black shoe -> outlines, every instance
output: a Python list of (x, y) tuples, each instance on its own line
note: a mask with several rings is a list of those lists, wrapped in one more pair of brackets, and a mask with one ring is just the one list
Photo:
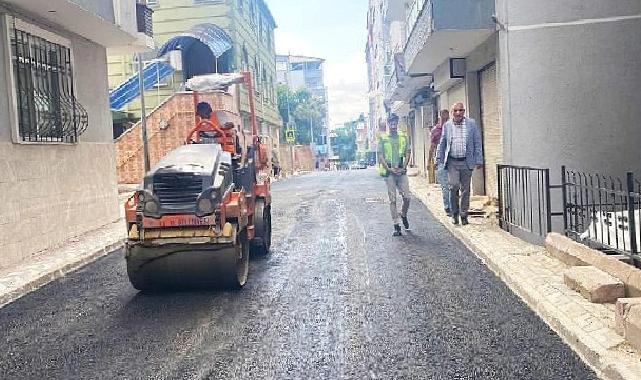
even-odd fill
[(461, 219), (461, 224), (463, 225), (467, 225), (469, 224), (468, 217), (466, 216), (462, 216)]
[(452, 222), (454, 225), (458, 225), (459, 224), (459, 220), (458, 215), (454, 215), (452, 218)]
[(409, 222), (408, 221), (407, 216), (401, 216), (402, 221), (403, 225), (406, 230), (410, 230)]
[(451, 217), (452, 215), (450, 210), (449, 209), (445, 209), (445, 212), (448, 217)]
[(395, 232), (394, 230), (393, 236), (402, 236), (401, 228), (399, 224), (395, 224), (394, 227)]

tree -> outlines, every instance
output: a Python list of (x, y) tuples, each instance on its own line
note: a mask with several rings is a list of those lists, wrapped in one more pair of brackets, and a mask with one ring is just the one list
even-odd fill
[(312, 96), (310, 92), (306, 89), (301, 89), (293, 91), (285, 85), (279, 84), (277, 88), (278, 110), (286, 126), (290, 122), (289, 117), (295, 126), (295, 144), (310, 144), (310, 131), (313, 127), (314, 141), (319, 142), (320, 135), (324, 132), (325, 118), (326, 111), (324, 102), (320, 98)]
[(337, 153), (341, 162), (350, 162), (356, 159), (357, 144), (356, 143), (356, 127), (358, 120), (354, 120), (343, 124), (343, 127), (337, 128), (334, 131), (336, 135), (333, 147)]

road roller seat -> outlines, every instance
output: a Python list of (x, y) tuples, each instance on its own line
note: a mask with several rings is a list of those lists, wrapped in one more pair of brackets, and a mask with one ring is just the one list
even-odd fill
[(197, 106), (196, 111), (196, 125), (188, 134), (186, 141), (187, 144), (202, 143), (216, 143), (220, 144), (223, 150), (230, 153), (234, 157), (242, 155), (242, 149), (238, 141), (234, 124), (224, 112), (220, 111), (213, 113), (208, 103), (204, 102), (200, 102)]

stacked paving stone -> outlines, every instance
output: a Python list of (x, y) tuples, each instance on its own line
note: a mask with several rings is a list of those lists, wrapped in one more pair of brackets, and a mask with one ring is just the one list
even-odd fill
[(591, 302), (600, 303), (615, 303), (615, 330), (624, 337), (626, 341), (636, 348), (641, 350), (641, 271), (630, 264), (626, 257), (618, 255), (606, 255), (556, 233), (550, 233), (546, 240), (546, 248), (548, 253), (571, 267), (565, 271), (564, 278), (567, 285), (578, 292)]

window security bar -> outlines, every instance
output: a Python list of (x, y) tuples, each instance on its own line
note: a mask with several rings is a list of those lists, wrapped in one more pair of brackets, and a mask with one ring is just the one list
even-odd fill
[(78, 137), (87, 129), (88, 123), (87, 112), (75, 97), (71, 56), (71, 52), (68, 47), (54, 43), (40, 37), (14, 27), (11, 36), (11, 40), (13, 71), (17, 101), (17, 110), (19, 133), (20, 139), (25, 142), (61, 142), (74, 143), (78, 141)]

